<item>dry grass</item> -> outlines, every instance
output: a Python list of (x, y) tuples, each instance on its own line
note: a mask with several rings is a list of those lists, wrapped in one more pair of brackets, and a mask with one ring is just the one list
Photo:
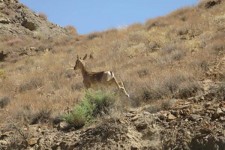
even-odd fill
[[(156, 102), (159, 109), (169, 109), (169, 104), (165, 103), (161, 104), (163, 100), (175, 98), (186, 99), (195, 95), (201, 92), (201, 88), (197, 82), (201, 80), (205, 77), (206, 73), (216, 60), (224, 55), (224, 34), (219, 32), (224, 30), (223, 24), (225, 20), (223, 15), (224, 9), (224, 5), (218, 5), (216, 9), (213, 7), (208, 11), (199, 6), (195, 8), (185, 8), (166, 16), (147, 21), (144, 25), (136, 24), (130, 27), (122, 29), (113, 29), (103, 32), (98, 32), (83, 36), (60, 37), (43, 41), (41, 37), (34, 40), (29, 38), (7, 37), (2, 37), (0, 46), (5, 48), (7, 52), (13, 52), (22, 48), (35, 46), (38, 50), (44, 51), (33, 56), (28, 55), (19, 60), (15, 63), (1, 62), (0, 75), (0, 93), (0, 97), (8, 97), (11, 101), (2, 108), (8, 112), (0, 115), (1, 123), (6, 123), (9, 118), (25, 124), (44, 122), (62, 114), (72, 108), (80, 99), (84, 93), (84, 88), (80, 71), (70, 70), (71, 64), (74, 65), (77, 53), (82, 56), (87, 53), (92, 55), (92, 59), (88, 59), (87, 64), (88, 70), (96, 71), (109, 70), (114, 71), (117, 78), (123, 81), (128, 93), (131, 94), (131, 100), (135, 107), (143, 104)], [(122, 104), (129, 101), (121, 95), (120, 100)], [(66, 28), (76, 35), (76, 29), (69, 27)]]
[(46, 20), (47, 22), (48, 18), (47, 15), (44, 13), (40, 12), (39, 14), (38, 12), (38, 16), (44, 20)]

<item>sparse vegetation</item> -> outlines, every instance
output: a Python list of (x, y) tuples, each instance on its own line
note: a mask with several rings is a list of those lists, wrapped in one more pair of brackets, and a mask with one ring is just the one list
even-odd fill
[(48, 19), (46, 14), (41, 12), (37, 14), (39, 15), (38, 16), (43, 19), (47, 21)]
[(74, 107), (72, 111), (68, 114), (67, 113), (64, 117), (67, 122), (77, 128), (79, 128), (83, 126), (95, 118), (99, 115), (105, 114), (108, 113), (110, 107), (111, 107), (115, 100), (115, 97), (111, 94), (104, 91), (89, 91), (91, 90), (87, 91), (86, 92), (81, 102)]
[[(23, 19), (18, 21), (15, 26), (21, 27), (21, 30), (11, 28), (2, 30), (3, 36), (0, 37), (0, 55), (2, 55), (0, 62), (0, 126), (3, 127), (13, 120), (22, 129), (26, 126), (35, 126), (35, 124), (47, 124), (48, 128), (51, 128), (53, 118), (60, 116), (71, 125), (76, 128), (80, 128), (93, 121), (97, 117), (108, 113), (116, 98), (108, 88), (103, 91), (85, 91), (81, 75), (72, 69), (77, 55), (91, 54), (91, 59), (88, 60), (86, 65), (88, 70), (95, 72), (105, 70), (112, 70), (118, 78), (120, 80), (124, 81), (124, 85), (131, 97), (127, 99), (118, 94), (118, 104), (124, 110), (124, 106), (141, 107), (148, 106), (143, 114), (162, 113), (163, 126), (173, 126), (177, 118), (182, 117), (176, 127), (184, 123), (188, 123), (190, 118), (200, 124), (205, 113), (208, 119), (210, 119), (205, 121), (209, 123), (223, 122), (224, 116), (221, 115), (224, 107), (225, 71), (225, 38), (224, 30), (225, 18), (224, 14), (225, 6), (223, 1), (219, 0), (202, 0), (198, 6), (185, 8), (174, 12), (166, 16), (153, 19), (147, 21), (143, 24), (135, 24), (131, 26), (118, 29), (112, 29), (102, 32), (96, 32), (86, 35), (78, 35), (76, 29), (71, 26), (59, 29), (58, 36), (51, 31), (58, 31), (57, 26), (52, 24), (44, 25), (45, 16), (38, 15), (45, 29), (49, 27), (51, 32), (42, 33), (41, 29), (33, 24), (27, 24), (36, 27), (29, 30), (21, 26)], [(175, 108), (180, 110), (169, 114), (171, 122), (163, 122), (168, 119), (168, 114), (163, 113), (171, 110), (176, 99), (184, 103), (181, 107)], [(11, 8), (4, 7), (3, 10), (3, 15), (20, 17), (20, 15), (15, 15)], [(111, 119), (115, 125), (124, 121), (119, 119), (117, 112), (112, 112), (109, 117), (118, 116)], [(196, 111), (192, 103), (196, 102), (197, 106), (207, 99), (210, 99), (209, 103), (205, 103), (202, 111), (200, 106)], [(137, 124), (139, 118), (131, 116), (134, 114), (128, 113), (129, 121), (133, 119), (132, 123)], [(16, 129), (18, 134), (14, 144), (20, 139), (23, 133)], [(10, 22), (7, 20), (3, 20), (3, 26), (8, 26)], [(143, 128), (147, 126), (145, 121), (137, 126)], [(211, 122), (209, 113), (214, 115), (215, 121)], [(185, 134), (183, 131), (176, 134), (170, 133), (174, 136)], [(186, 117), (192, 110), (195, 116)], [(198, 112), (201, 111), (201, 119), (198, 120)], [(220, 106), (210, 104), (220, 102)], [(212, 110), (210, 106), (217, 109), (216, 111)], [(189, 137), (195, 129), (186, 136)], [(20, 141), (20, 144), (25, 141), (28, 139)], [(10, 20), (16, 21), (16, 17)], [(210, 109), (205, 112), (206, 107)]]
[(0, 78), (3, 78), (5, 75), (5, 71), (2, 69), (0, 69)]
[(7, 97), (4, 97), (0, 98), (0, 108), (4, 108), (5, 107), (10, 103), (10, 99)]

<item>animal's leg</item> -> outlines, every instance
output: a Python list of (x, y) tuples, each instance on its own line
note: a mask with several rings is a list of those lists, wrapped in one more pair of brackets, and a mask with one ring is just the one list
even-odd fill
[(91, 84), (88, 82), (83, 81), (83, 83), (85, 87), (86, 89), (87, 87), (87, 89), (91, 87)]
[(113, 77), (112, 80), (117, 86), (118, 88), (123, 90), (124, 94), (128, 97), (129, 97), (129, 95), (125, 89), (125, 86), (124, 88), (123, 81), (122, 83), (121, 81), (122, 85), (121, 87), (115, 77)]
[(123, 91), (127, 97), (130, 97), (126, 90), (124, 85), (122, 81), (120, 83), (123, 85), (121, 87)]

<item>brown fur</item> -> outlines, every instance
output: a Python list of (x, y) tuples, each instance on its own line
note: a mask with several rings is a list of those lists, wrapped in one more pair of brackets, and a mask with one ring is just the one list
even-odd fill
[(87, 55), (84, 55), (86, 56), (82, 59), (77, 56), (76, 65), (75, 63), (74, 70), (80, 69), (82, 73), (83, 79), (83, 81), (85, 88), (91, 88), (92, 85), (98, 84), (100, 83), (104, 85), (110, 85), (115, 84), (119, 89), (123, 89), (122, 90), (127, 97), (129, 97), (129, 95), (126, 91), (124, 86), (119, 85), (119, 84), (115, 77), (113, 72), (111, 71), (92, 72), (87, 71), (85, 67), (85, 63), (84, 61), (87, 57)]

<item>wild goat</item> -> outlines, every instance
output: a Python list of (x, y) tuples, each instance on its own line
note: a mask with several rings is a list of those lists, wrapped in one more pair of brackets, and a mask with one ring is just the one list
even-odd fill
[(126, 90), (123, 84), (123, 82), (120, 83), (123, 85), (120, 85), (115, 77), (114, 73), (111, 71), (92, 72), (86, 70), (85, 65), (85, 60), (87, 57), (87, 53), (82, 60), (77, 54), (77, 59), (74, 68), (74, 70), (80, 69), (82, 73), (84, 86), (88, 89), (89, 88), (93, 85), (97, 84), (110, 85), (114, 84), (115, 85), (120, 89), (121, 89), (126, 96), (129, 97), (129, 95)]

